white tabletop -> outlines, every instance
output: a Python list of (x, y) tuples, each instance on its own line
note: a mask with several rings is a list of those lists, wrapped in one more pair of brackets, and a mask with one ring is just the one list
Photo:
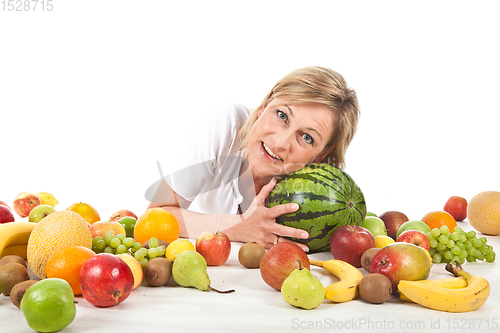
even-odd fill
[[(325, 300), (317, 309), (305, 310), (293, 307), (284, 301), (280, 293), (267, 285), (262, 279), (258, 269), (247, 269), (239, 264), (237, 256), (241, 243), (232, 243), (231, 255), (225, 265), (207, 268), (213, 287), (221, 290), (236, 289), (233, 294), (219, 294), (215, 292), (203, 292), (193, 288), (180, 287), (171, 279), (164, 287), (149, 287), (145, 281), (122, 303), (114, 307), (98, 308), (90, 304), (82, 297), (77, 297), (77, 314), (75, 320), (61, 332), (67, 333), (88, 332), (161, 332), (167, 331), (176, 332), (190, 331), (211, 332), (253, 332), (257, 331), (270, 332), (313, 330), (367, 332), (455, 332), (462, 328), (470, 331), (500, 332), (500, 315), (498, 311), (500, 295), (500, 267), (498, 261), (491, 263), (484, 262), (466, 263), (462, 266), (472, 274), (486, 276), (491, 286), (491, 293), (487, 302), (476, 311), (465, 313), (447, 313), (428, 309), (416, 304), (403, 302), (393, 295), (387, 303), (379, 305), (370, 304), (360, 299), (338, 304)], [(0, 332), (33, 332), (27, 324), (21, 311), (11, 303), (8, 297), (0, 295)], [(312, 272), (319, 277), (325, 286), (336, 281), (336, 277), (317, 267), (311, 267)], [(451, 277), (442, 264), (434, 264), (429, 279)], [(496, 251), (500, 252), (500, 238), (493, 236), (485, 236)], [(308, 256), (318, 260), (332, 259), (331, 253), (325, 252)], [(457, 222), (466, 230), (472, 230), (467, 222)]]

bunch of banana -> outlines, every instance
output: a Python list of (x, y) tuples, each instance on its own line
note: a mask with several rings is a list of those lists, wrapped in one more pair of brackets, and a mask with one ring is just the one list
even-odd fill
[(471, 274), (463, 270), (458, 262), (454, 267), (450, 262), (446, 266), (446, 270), (458, 277), (454, 279), (442, 279), (449, 281), (437, 282), (440, 280), (430, 280), (426, 283), (423, 281), (411, 281), (401, 280), (398, 285), (398, 290), (403, 297), (402, 299), (408, 299), (416, 303), (429, 308), (441, 311), (452, 312), (466, 312), (475, 310), (482, 306), (488, 298), (490, 293), (490, 286), (488, 282), (484, 277), (471, 275)]
[(27, 258), (27, 244), (31, 233), (33, 229), (37, 224), (32, 222), (16, 221), (17, 222), (12, 222), (0, 224), (0, 257), (8, 255), (18, 255), (25, 259)]
[(351, 301), (359, 296), (359, 291), (358, 286), (363, 276), (363, 274), (355, 267), (350, 264), (343, 261), (334, 259), (323, 261), (318, 261), (310, 259), (309, 261), (311, 265), (321, 267), (336, 276), (340, 281), (334, 283), (325, 288), (325, 298), (337, 303)]

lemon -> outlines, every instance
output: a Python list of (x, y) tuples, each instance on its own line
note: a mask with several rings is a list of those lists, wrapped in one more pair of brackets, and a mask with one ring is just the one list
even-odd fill
[(59, 202), (55, 197), (53, 194), (46, 192), (37, 192), (36, 195), (40, 198), (41, 202), (41, 204), (45, 205), (49, 205), (53, 207), (59, 203)]
[(374, 238), (375, 242), (375, 247), (380, 248), (382, 248), (386, 246), (395, 242), (391, 237), (384, 235), (379, 235)]
[(92, 224), (101, 220), (100, 216), (96, 209), (90, 205), (89, 204), (80, 202), (81, 203), (76, 203), (67, 208), (66, 210), (75, 212), (81, 216), (84, 220), (91, 224)]
[(167, 246), (165, 254), (166, 258), (172, 262), (177, 258), (177, 256), (183, 252), (188, 251), (195, 251), (195, 248), (193, 244), (189, 240), (185, 239), (180, 239), (180, 238), (175, 240)]

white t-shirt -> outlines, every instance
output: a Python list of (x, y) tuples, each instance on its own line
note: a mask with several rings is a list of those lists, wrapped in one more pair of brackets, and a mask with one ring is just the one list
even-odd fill
[(239, 189), (238, 179), (243, 168), (248, 167), (248, 162), (243, 158), (244, 152), (240, 150), (240, 141), (238, 137), (239, 130), (245, 122), (252, 110), (244, 105), (227, 105), (216, 110), (201, 127), (201, 128), (191, 135), (191, 139), (186, 151), (186, 156), (182, 156), (184, 168), (171, 174), (170, 177), (164, 177), (168, 184), (181, 196), (192, 203), (188, 210), (206, 213), (223, 214), (238, 214), (238, 205), (244, 200)]

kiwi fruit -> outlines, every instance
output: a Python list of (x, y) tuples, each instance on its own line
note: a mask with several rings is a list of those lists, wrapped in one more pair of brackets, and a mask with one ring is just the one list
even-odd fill
[(27, 280), (22, 282), (18, 283), (11, 289), (10, 296), (11, 301), (15, 306), (19, 308), (22, 298), (29, 287), (38, 282), (38, 280)]
[(362, 254), (361, 259), (361, 264), (363, 269), (369, 273), (370, 273), (370, 270), (371, 262), (373, 258), (380, 250), (380, 248), (375, 248), (377, 247), (368, 249)]
[[(158, 243), (159, 245), (157, 246), (163, 246), (161, 245), (165, 246), (165, 249), (169, 244), (169, 243), (163, 240), (159, 239), (158, 238)], [(149, 240), (148, 240), (142, 244), (142, 247), (148, 249), (149, 249)]]
[(370, 303), (377, 304), (381, 304), (387, 301), (390, 297), (392, 293), (392, 284), (390, 280), (385, 275), (374, 273), (363, 276), (358, 286), (359, 290), (360, 297), (366, 301)]
[(6, 296), (10, 296), (11, 289), (18, 283), (31, 279), (30, 278), (26, 267), (21, 264), (17, 263), (8, 263), (0, 267), (0, 280), (2, 284), (2, 293)]
[(242, 245), (239, 250), (238, 255), (238, 259), (241, 265), (245, 267), (250, 269), (259, 268), (262, 258), (266, 252), (265, 248), (259, 244), (255, 242), (250, 242)]
[(21, 257), (17, 255), (8, 255), (1, 258), (0, 259), (0, 266), (2, 266), (8, 263), (12, 263), (12, 262), (21, 264), (26, 267), (26, 263), (25, 260)]
[(172, 273), (172, 262), (166, 258), (161, 257), (155, 258), (150, 260), (146, 265), (144, 269), (144, 278), (149, 285), (156, 287), (165, 285), (168, 281)]

